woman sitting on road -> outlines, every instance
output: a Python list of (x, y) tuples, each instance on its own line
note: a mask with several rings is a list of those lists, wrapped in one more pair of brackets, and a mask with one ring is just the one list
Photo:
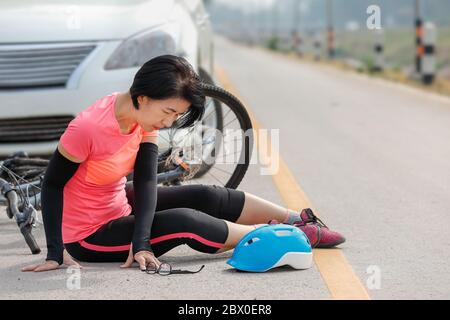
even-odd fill
[[(241, 238), (260, 224), (273, 220), (297, 226), (306, 233), (314, 247), (333, 247), (346, 241), (341, 235), (328, 229), (308, 208), (298, 212), (284, 208), (246, 192), (213, 185), (186, 185), (166, 187), (157, 187), (157, 138), (159, 129), (171, 127), (176, 119), (182, 128), (191, 126), (203, 116), (205, 99), (199, 78), (189, 63), (180, 57), (166, 55), (155, 58), (144, 64), (137, 73), (129, 92), (117, 92), (102, 98), (78, 115), (69, 125), (51, 159), (45, 175), (42, 190), (42, 209), (48, 252), (45, 262), (25, 267), (22, 271), (43, 271), (56, 269), (62, 264), (79, 266), (71, 257), (79, 261), (94, 262), (125, 262), (121, 267), (130, 267), (135, 260), (143, 270), (151, 262), (159, 266), (158, 257), (181, 244), (186, 244), (198, 251), (206, 253), (219, 253), (234, 248)], [(134, 170), (134, 181), (126, 183), (126, 176)]]

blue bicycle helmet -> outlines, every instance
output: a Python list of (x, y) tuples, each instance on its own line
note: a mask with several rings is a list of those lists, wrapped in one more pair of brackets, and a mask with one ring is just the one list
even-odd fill
[(241, 239), (235, 248), (233, 256), (226, 262), (231, 266), (239, 270), (254, 272), (264, 272), (270, 269), (285, 265), (289, 265), (296, 269), (306, 269), (311, 267), (312, 263), (312, 250), (309, 240), (303, 231), (294, 226), (283, 224), (265, 225), (250, 232)]

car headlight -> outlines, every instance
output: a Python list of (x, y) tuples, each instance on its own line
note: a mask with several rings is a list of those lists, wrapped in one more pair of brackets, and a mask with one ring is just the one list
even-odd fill
[(142, 66), (146, 62), (151, 59), (160, 55), (169, 54), (181, 56), (185, 56), (186, 54), (180, 44), (181, 30), (180, 24), (176, 23), (169, 23), (144, 31), (125, 40), (113, 53), (106, 63), (104, 67), (105, 70), (109, 70)]

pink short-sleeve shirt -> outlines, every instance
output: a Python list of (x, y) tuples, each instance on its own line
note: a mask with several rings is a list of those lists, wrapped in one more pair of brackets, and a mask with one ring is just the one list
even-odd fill
[(146, 132), (137, 124), (129, 134), (122, 134), (114, 112), (114, 106), (119, 91), (100, 99), (83, 111), (74, 119), (70, 123), (60, 140), (60, 144), (72, 155), (83, 160), (75, 174), (65, 186), (64, 191), (62, 234), (64, 243), (80, 241), (93, 233), (103, 225), (110, 221), (131, 214), (131, 207), (127, 201), (125, 190), (126, 177), (133, 169), (140, 143), (145, 136), (158, 136), (158, 130)]

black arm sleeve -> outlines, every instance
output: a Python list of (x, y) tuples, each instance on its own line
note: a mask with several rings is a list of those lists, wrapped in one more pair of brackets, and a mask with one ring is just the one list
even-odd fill
[(135, 162), (133, 179), (134, 195), (134, 206), (135, 224), (132, 242), (133, 246), (133, 254), (142, 251), (152, 251), (149, 240), (150, 240), (151, 229), (156, 208), (157, 194), (157, 171), (158, 147), (155, 143), (146, 142), (141, 144)]
[(63, 190), (65, 185), (75, 173), (79, 167), (79, 163), (75, 163), (65, 158), (57, 149), (51, 158), (44, 177), (41, 194), (42, 213), (48, 251), (46, 260), (52, 260), (62, 264), (63, 262), (63, 252), (62, 229), (63, 201)]

